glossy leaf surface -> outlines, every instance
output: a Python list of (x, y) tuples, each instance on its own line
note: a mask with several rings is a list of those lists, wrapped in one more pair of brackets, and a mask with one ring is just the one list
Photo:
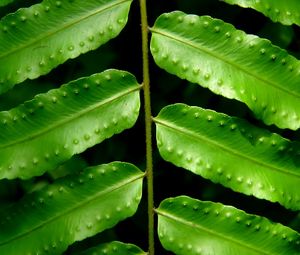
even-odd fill
[(157, 142), (160, 153), (163, 158), (177, 166), (182, 167), (206, 178), (242, 193), (266, 199), (273, 202), (278, 202), (287, 208), (300, 211), (300, 162), (299, 158), (300, 146), (299, 142), (292, 142), (278, 135), (251, 125), (244, 120), (196, 107), (192, 107), (182, 104), (176, 104), (165, 107), (154, 120), (157, 127)]
[(19, 202), (0, 212), (0, 223), (1, 227), (0, 236), (0, 254), (10, 255), (37, 254), (61, 254), (71, 244), (76, 241), (81, 240), (93, 235), (113, 226), (120, 221), (134, 214), (140, 201), (142, 193), (142, 182), (144, 173), (131, 164), (118, 162), (108, 164), (85, 169), (81, 175), (75, 176), (67, 176), (59, 180), (39, 191), (30, 194), (25, 197)]
[(64, 1), (46, 0), (41, 3), (27, 8), (20, 9), (16, 13), (7, 15), (0, 22), (0, 93), (3, 93), (14, 85), (23, 81), (28, 78), (33, 79), (43, 74), (47, 73), (55, 67), (69, 59), (74, 58), (81, 54), (94, 49), (105, 43), (110, 39), (116, 37), (125, 25), (132, 0), (88, 0), (84, 1), (76, 0)]
[(147, 254), (138, 247), (134, 245), (130, 244), (120, 243), (122, 242), (112, 241), (114, 242), (102, 244), (96, 247), (91, 248), (85, 251), (78, 254), (79, 255), (93, 255), (97, 254), (102, 255), (102, 254), (109, 255), (145, 255)]
[(221, 0), (230, 4), (235, 4), (240, 6), (254, 9), (262, 13), (269, 18), (275, 22), (281, 22), (282, 24), (289, 25), (295, 24), (300, 25), (300, 6), (298, 0), (291, 0), (287, 1), (283, 0), (265, 0), (261, 1), (253, 0)]
[(300, 62), (284, 50), (272, 45), (268, 40), (259, 38), (253, 35), (249, 35), (220, 20), (205, 16), (187, 15), (181, 12), (173, 12), (160, 15), (152, 29), (151, 51), (155, 61), (160, 67), (171, 73), (207, 88), (217, 94), (246, 103), (258, 119), (262, 119), (267, 124), (274, 124), (281, 128), (299, 129), (300, 125), (300, 71)]
[(276, 224), (265, 218), (249, 214), (230, 206), (226, 206), (219, 203), (205, 202), (183, 196), (164, 200), (156, 211), (158, 214), (158, 234), (161, 242), (165, 249), (169, 250), (179, 255), (220, 255), (241, 255), (295, 255), (299, 254), (300, 248), (300, 235), (291, 229), (280, 224)]
[(34, 99), (6, 112), (0, 112), (0, 178), (14, 178), (18, 177), (26, 179), (53, 169), (74, 155), (79, 153), (113, 135), (133, 126), (138, 116), (140, 104), (139, 97), (140, 86), (133, 75), (126, 72), (114, 70), (109, 70), (102, 73), (79, 79), (47, 93), (38, 95)]

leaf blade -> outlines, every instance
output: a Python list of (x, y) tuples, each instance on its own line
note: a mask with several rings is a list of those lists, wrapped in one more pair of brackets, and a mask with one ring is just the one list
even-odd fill
[[(158, 214), (158, 234), (161, 242), (166, 249), (181, 255), (194, 254), (246, 254), (253, 255), (262, 254), (266, 255), (277, 254), (298, 254), (300, 242), (300, 235), (296, 232), (280, 224), (273, 223), (269, 220), (265, 218), (249, 214), (230, 206), (225, 206), (219, 203), (205, 202), (194, 199), (184, 196), (173, 198), (169, 198), (163, 201), (156, 211)], [(288, 243), (287, 239), (291, 240)]]
[(127, 244), (116, 241), (115, 241), (108, 243), (99, 245), (99, 246), (91, 248), (87, 250), (80, 253), (78, 254), (81, 255), (86, 255), (101, 254), (101, 252), (104, 253), (104, 251), (109, 254), (120, 255), (145, 255), (147, 254), (138, 247), (134, 245), (130, 244)]
[(178, 166), (186, 169), (194, 173), (230, 188), (235, 191), (265, 199), (274, 202), (278, 202), (287, 208), (294, 210), (299, 210), (300, 193), (298, 188), (300, 184), (299, 160), (297, 154), (300, 150), (299, 143), (290, 141), (268, 131), (255, 127), (240, 119), (197, 107), (192, 107), (182, 104), (176, 104), (165, 107), (154, 120), (156, 124), (156, 136), (159, 152), (164, 159)]
[(45, 0), (41, 4), (37, 4), (27, 8), (20, 9), (16, 13), (7, 15), (0, 22), (0, 93), (4, 92), (12, 87), (28, 78), (33, 79), (47, 73), (60, 64), (71, 58), (75, 58), (81, 54), (97, 48), (118, 35), (125, 25), (127, 21), (131, 0), (101, 0), (77, 1), (67, 1), (62, 3), (61, 1)]
[(15, 0), (4, 0), (0, 1), (0, 7), (3, 7), (13, 2)]
[(11, 207), (1, 212), (1, 215), (0, 250), (3, 254), (26, 254), (32, 252), (36, 252), (47, 251), (53, 254), (60, 254), (72, 243), (86, 238), (113, 226), (118, 222), (134, 214), (140, 201), (142, 193), (142, 181), (144, 173), (131, 164), (119, 162), (113, 162), (113, 163), (85, 169), (84, 173), (78, 176), (69, 176), (62, 178), (54, 183), (39, 191), (28, 195), (19, 202)]
[(235, 4), (247, 8), (251, 8), (258, 11), (262, 13), (273, 21), (275, 22), (279, 22), (285, 25), (289, 25), (296, 24), (300, 27), (300, 18), (299, 14), (300, 14), (299, 2), (296, 0), (292, 0), (288, 2), (281, 0), (277, 1), (273, 1), (267, 0), (262, 2), (253, 0), (222, 0), (229, 4)]
[(140, 86), (133, 75), (126, 72), (114, 70), (107, 71), (74, 81), (62, 86), (61, 88), (52, 90), (45, 94), (40, 94), (33, 99), (7, 112), (0, 112), (1, 129), (0, 140), (0, 178), (14, 178), (18, 177), (26, 179), (36, 175), (40, 175), (46, 171), (53, 169), (74, 155), (82, 152), (86, 149), (120, 132), (133, 126), (138, 116), (140, 106), (139, 95)]
[(152, 29), (151, 52), (157, 65), (171, 73), (207, 88), (215, 93), (231, 99), (235, 99), (245, 103), (254, 113), (257, 118), (261, 119), (267, 124), (274, 124), (281, 128), (299, 129), (300, 125), (300, 119), (298, 115), (300, 92), (298, 84), (300, 80), (299, 74), (294, 71), (300, 69), (300, 62), (285, 51), (273, 45), (267, 40), (261, 39), (256, 36), (247, 34), (220, 20), (205, 16), (187, 15), (181, 12), (166, 13), (160, 16)]

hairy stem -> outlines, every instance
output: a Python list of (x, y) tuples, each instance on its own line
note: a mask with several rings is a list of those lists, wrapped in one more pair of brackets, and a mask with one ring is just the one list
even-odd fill
[(148, 49), (148, 26), (147, 15), (146, 0), (140, 0), (141, 23), (142, 35), (142, 43), (143, 65), (143, 74), (144, 96), (145, 122), (146, 142), (146, 165), (148, 196), (148, 233), (149, 251), (149, 255), (154, 255), (154, 205), (153, 182), (153, 170), (152, 147), (152, 124), (151, 109), (150, 86), (149, 68)]

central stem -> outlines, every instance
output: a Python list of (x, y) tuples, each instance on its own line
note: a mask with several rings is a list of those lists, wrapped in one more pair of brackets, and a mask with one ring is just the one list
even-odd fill
[(143, 66), (143, 74), (144, 96), (145, 122), (146, 142), (146, 170), (148, 194), (148, 233), (149, 251), (149, 255), (154, 255), (154, 205), (153, 182), (153, 169), (152, 146), (152, 120), (151, 109), (150, 86), (149, 68), (148, 49), (148, 28), (147, 13), (146, 0), (140, 0), (141, 23), (142, 35), (142, 44)]

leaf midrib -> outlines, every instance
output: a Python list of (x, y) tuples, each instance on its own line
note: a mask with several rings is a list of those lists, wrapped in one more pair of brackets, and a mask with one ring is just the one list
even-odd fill
[(98, 199), (100, 198), (98, 197), (104, 196), (108, 194), (124, 187), (144, 177), (145, 173), (142, 173), (136, 176), (135, 176), (130, 179), (126, 179), (121, 182), (114, 185), (106, 189), (101, 191), (95, 195), (79, 204), (73, 207), (69, 207), (69, 209), (64, 212), (53, 217), (51, 217), (47, 220), (30, 229), (25, 232), (14, 237), (1, 243), (0, 242), (0, 247), (23, 237), (29, 235), (33, 232), (45, 226), (46, 225), (51, 223), (60, 218), (65, 216), (82, 207)]
[(260, 165), (268, 169), (272, 169), (277, 172), (279, 172), (283, 174), (292, 176), (293, 177), (300, 178), (300, 172), (299, 174), (292, 172), (288, 171), (288, 170), (273, 166), (268, 164), (264, 162), (258, 161), (258, 160), (254, 158), (238, 152), (226, 146), (216, 142), (204, 136), (187, 129), (182, 127), (175, 126), (171, 124), (167, 121), (159, 120), (158, 118), (154, 118), (155, 122), (162, 125), (166, 127), (174, 130), (184, 135), (189, 136), (195, 139), (203, 141), (223, 150), (236, 156), (249, 161), (255, 164)]
[(155, 211), (159, 214), (165, 217), (180, 223), (184, 225), (186, 225), (192, 228), (196, 228), (200, 230), (208, 233), (219, 238), (224, 239), (230, 242), (232, 242), (240, 246), (254, 251), (260, 254), (270, 255), (274, 255), (274, 253), (268, 253), (262, 250), (260, 250), (254, 247), (249, 245), (244, 242), (239, 241), (236, 239), (235, 239), (228, 237), (228, 235), (221, 234), (220, 232), (213, 231), (198, 224), (199, 223), (194, 223), (179, 217), (174, 216), (167, 212), (164, 212), (160, 209), (156, 209)]
[(46, 128), (42, 130), (41, 131), (27, 137), (26, 136), (12, 142), (4, 145), (0, 143), (0, 149), (6, 149), (6, 148), (14, 146), (14, 145), (23, 143), (27, 141), (35, 139), (47, 133), (52, 130), (71, 122), (79, 118), (87, 113), (92, 111), (116, 100), (133, 92), (140, 90), (141, 86), (140, 84), (139, 86), (131, 88), (125, 91), (123, 91), (113, 96), (108, 99), (102, 101), (89, 107), (88, 107), (69, 118), (63, 120), (55, 123), (55, 125), (50, 125)]
[(4, 52), (4, 54), (0, 55), (0, 60), (5, 57), (6, 57), (31, 46), (35, 45), (35, 44), (48, 38), (55, 34), (60, 32), (82, 21), (100, 13), (100, 12), (105, 11), (116, 6), (126, 2), (133, 1), (131, 0), (121, 0), (117, 2), (116, 2), (113, 4), (102, 6), (100, 7), (102, 8), (96, 9), (93, 13), (89, 13), (88, 15), (83, 16), (79, 19), (69, 23), (62, 27), (61, 27), (58, 29), (45, 34), (41, 37), (39, 37), (32, 41), (29, 41), (29, 43), (25, 45), (21, 45), (20, 47), (15, 48), (10, 51)]
[[(202, 47), (199, 45), (194, 44), (187, 40), (184, 40), (182, 37), (174, 36), (174, 34), (165, 32), (166, 31), (158, 30), (160, 29), (151, 28), (151, 32), (153, 32), (161, 35), (178, 42), (186, 45), (200, 51), (204, 52), (208, 55), (209, 55), (226, 63), (243, 72), (249, 76), (251, 76), (260, 81), (271, 87), (275, 88), (289, 95), (296, 96), (294, 97), (300, 98), (300, 93), (293, 91), (288, 90), (276, 83), (271, 81), (272, 80), (267, 80), (261, 77), (260, 77), (253, 73), (248, 71), (240, 66), (229, 60), (220, 55), (218, 55), (206, 48)], [(239, 98), (237, 94), (236, 93), (237, 99)]]

